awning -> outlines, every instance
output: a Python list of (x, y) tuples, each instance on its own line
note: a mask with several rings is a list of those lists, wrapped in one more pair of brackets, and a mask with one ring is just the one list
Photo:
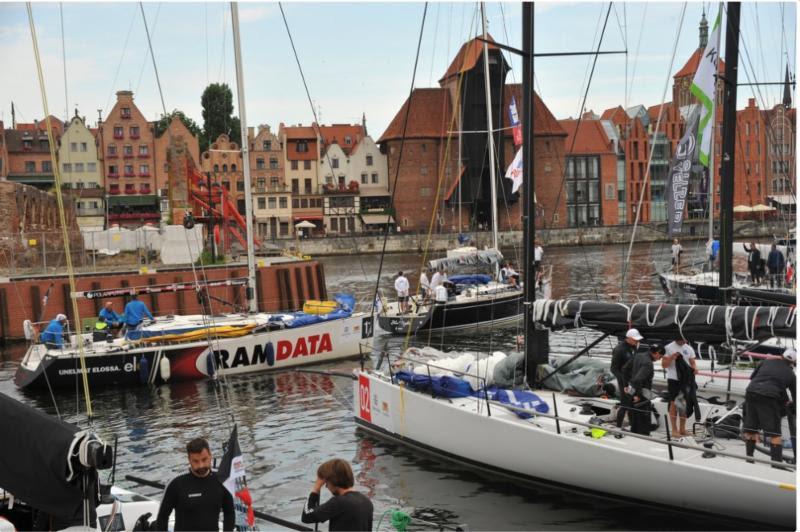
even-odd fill
[(445, 201), (449, 201), (451, 197), (455, 191), (458, 185), (466, 170), (466, 166), (462, 165), (461, 171), (458, 176), (451, 185), (448, 189), (444, 199)]
[(783, 205), (796, 205), (796, 198), (792, 195), (775, 195), (773, 196), (768, 196), (768, 199), (775, 203)]
[(749, 206), (745, 205), (738, 205), (734, 207), (733, 212), (738, 213), (745, 213), (752, 212), (753, 209)]
[(108, 207), (121, 206), (155, 206), (159, 204), (158, 196), (154, 195), (122, 195), (118, 196), (109, 196), (108, 201)]
[(391, 225), (396, 223), (393, 217), (389, 215), (383, 214), (360, 214), (362, 222), (366, 225), (386, 225), (387, 223)]
[(754, 206), (751, 208), (752, 212), (765, 212), (774, 211), (775, 209), (774, 207), (770, 207), (766, 205), (762, 204), (758, 204)]
[(294, 221), (313, 220), (318, 221), (322, 221), (324, 216), (320, 215), (297, 215), (293, 217)]

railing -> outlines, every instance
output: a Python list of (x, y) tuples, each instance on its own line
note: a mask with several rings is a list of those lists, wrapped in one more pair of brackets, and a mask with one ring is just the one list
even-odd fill
[(139, 153), (138, 156), (138, 158), (149, 158), (149, 154), (147, 153)]
[(106, 157), (106, 158), (111, 159), (115, 159), (119, 158), (119, 154), (116, 152), (112, 153), (108, 153)]

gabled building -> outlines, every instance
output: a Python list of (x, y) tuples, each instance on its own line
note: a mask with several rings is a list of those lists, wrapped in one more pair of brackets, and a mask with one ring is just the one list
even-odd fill
[(229, 192), (229, 196), (239, 214), (245, 215), (245, 191), (242, 164), (242, 156), (240, 146), (225, 134), (221, 134), (212, 143), (209, 150), (204, 151), (201, 156), (201, 169), (210, 179), (212, 183), (217, 182)]
[(353, 149), (349, 157), (351, 174), (353, 177), (357, 177), (359, 184), (359, 214), (362, 231), (382, 231), (388, 222), (390, 230), (395, 227), (394, 213), (391, 207), (391, 192), (389, 188), (389, 181), (387, 157), (382, 152), (370, 135), (365, 135)]
[(322, 188), (322, 183), (319, 171), (319, 162), (321, 154), (321, 148), (317, 130), (317, 123), (310, 126), (287, 126), (281, 124), (279, 130), (279, 136), (282, 146), (286, 180), (292, 195), (292, 223), (296, 224), (302, 221), (307, 221), (315, 225), (315, 229), (311, 230), (311, 234), (324, 234), (325, 229), (324, 224), (323, 208), (324, 200)]
[(259, 125), (257, 134), (252, 126), (248, 131), (250, 147), (249, 151), (256, 233), (262, 238), (276, 239), (294, 237), (294, 228), (292, 221), (291, 194), (286, 182), (282, 144), (279, 136), (272, 132), (269, 125)]
[(31, 123), (17, 123), (14, 128), (5, 130), (5, 144), (8, 161), (8, 166), (6, 176), (7, 180), (33, 186), (42, 189), (52, 188), (55, 182), (55, 176), (53, 172), (54, 162), (51, 155), (47, 129), (47, 121), (51, 122), (55, 143), (60, 139), (64, 127), (62, 122), (56, 118), (51, 116), (44, 120)]
[(85, 118), (78, 116), (77, 111), (67, 124), (58, 146), (58, 159), (60, 167), (62, 188), (65, 194), (74, 198), (78, 225), (84, 227), (103, 228), (105, 221), (105, 190), (101, 164), (98, 158), (97, 138), (85, 124)]

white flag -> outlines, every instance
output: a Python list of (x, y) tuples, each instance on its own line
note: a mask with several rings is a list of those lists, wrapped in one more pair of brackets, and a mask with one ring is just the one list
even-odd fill
[(507, 170), (505, 177), (512, 180), (512, 193), (516, 193), (522, 184), (523, 174), (522, 148), (521, 146)]
[(690, 91), (698, 100), (702, 108), (698, 131), (699, 161), (708, 168), (711, 150), (714, 109), (716, 100), (715, 77), (718, 68), (720, 32), (721, 9), (720, 9), (706, 47), (702, 54)]

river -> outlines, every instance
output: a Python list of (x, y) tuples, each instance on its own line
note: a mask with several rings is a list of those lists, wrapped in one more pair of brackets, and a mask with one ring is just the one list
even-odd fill
[[(108, 440), (119, 437), (117, 483), (147, 495), (159, 496), (158, 491), (123, 481), (125, 473), (163, 482), (186, 470), (185, 441), (198, 435), (209, 438), (215, 456), (221, 456), (231, 413), (239, 425), (240, 444), (245, 455), (250, 487), (256, 508), (289, 520), (298, 520), (319, 463), (336, 456), (352, 462), (358, 487), (375, 503), (375, 526), (385, 511), (398, 508), (431, 521), (466, 524), (471, 530), (583, 530), (606, 529), (656, 530), (729, 530), (743, 527), (738, 521), (700, 518), (569, 491), (546, 484), (521, 483), (493, 474), (474, 470), (365, 435), (355, 427), (352, 417), (352, 382), (345, 378), (289, 372), (229, 378), (224, 395), (209, 381), (179, 383), (149, 388), (93, 390), (94, 429)], [(553, 297), (591, 297), (621, 293), (621, 272), (628, 246), (609, 245), (546, 249), (545, 264), (553, 266)], [(323, 258), (329, 292), (354, 292), (361, 302), (371, 301), (380, 256)], [(668, 243), (635, 245), (627, 271), (629, 299), (660, 301), (664, 299), (652, 263), (669, 263)], [(19, 345), (6, 348), (0, 355), (0, 391), (53, 414), (55, 410), (49, 394), (20, 394), (11, 380), (25, 346)], [(501, 350), (513, 348), (515, 329), (472, 336), (437, 337), (434, 343), (449, 349), (465, 348)], [(418, 255), (389, 255), (384, 258), (381, 287), (391, 294), (391, 277), (400, 270), (418, 272), (423, 259)], [(76, 393), (56, 393), (57, 408), (67, 421), (85, 421), (82, 399), (76, 401)], [(703, 259), (702, 244), (687, 243), (684, 263)], [(400, 348), (402, 341), (381, 335), (375, 341), (376, 350)], [(326, 368), (348, 371), (359, 364), (348, 360)], [(636, 471), (620, 471), (609, 483), (623, 482)], [(389, 530), (386, 516), (382, 529)], [(515, 261), (513, 250), (506, 256)], [(416, 273), (409, 276), (414, 286)]]

